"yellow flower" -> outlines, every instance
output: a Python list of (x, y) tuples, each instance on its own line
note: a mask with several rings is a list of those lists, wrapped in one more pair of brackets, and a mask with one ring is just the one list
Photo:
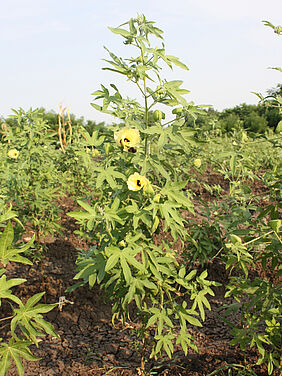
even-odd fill
[(13, 159), (17, 159), (19, 155), (19, 151), (16, 149), (11, 149), (10, 151), (9, 149), (8, 156)]
[(133, 191), (137, 191), (142, 189), (142, 187), (144, 191), (148, 185), (150, 184), (148, 180), (145, 176), (140, 175), (139, 173), (135, 172), (134, 174), (130, 175), (127, 181), (128, 189)]
[(135, 129), (124, 128), (114, 134), (114, 138), (115, 140), (118, 145), (123, 147), (124, 151), (136, 152), (135, 147), (139, 144), (140, 140), (139, 130)]
[(200, 168), (201, 166), (201, 159), (197, 158), (199, 159), (195, 159), (194, 162), (193, 161), (195, 167)]

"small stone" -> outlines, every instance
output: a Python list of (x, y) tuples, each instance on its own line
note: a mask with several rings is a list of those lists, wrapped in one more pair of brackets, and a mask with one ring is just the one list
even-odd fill
[(103, 358), (106, 360), (112, 363), (116, 362), (115, 361), (115, 357), (114, 354), (108, 354)]
[(119, 350), (119, 354), (118, 354), (120, 358), (122, 358), (127, 359), (131, 357), (133, 353), (134, 352), (129, 349), (124, 347), (121, 347)]
[(107, 354), (111, 354), (109, 353), (115, 354), (117, 353), (119, 349), (119, 345), (114, 343), (106, 343), (104, 346), (105, 350)]

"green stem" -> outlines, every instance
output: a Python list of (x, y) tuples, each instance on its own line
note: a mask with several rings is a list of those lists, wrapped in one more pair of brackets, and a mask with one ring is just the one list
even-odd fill
[(277, 233), (276, 232), (275, 230), (274, 232), (275, 234), (280, 243), (282, 244), (281, 239)]
[(143, 90), (137, 81), (136, 83), (143, 96), (145, 96), (145, 94)]
[(250, 241), (243, 244), (244, 246), (252, 243), (260, 239), (265, 237), (275, 231), (272, 230), (270, 231), (265, 234), (264, 234), (257, 238), (253, 239)]
[[(143, 78), (143, 83), (144, 89), (142, 89), (136, 81), (137, 85), (142, 93), (144, 97), (145, 103), (145, 129), (147, 129), (149, 124), (148, 123), (148, 98), (147, 94), (146, 77)], [(144, 54), (143, 50), (137, 40), (136, 41), (137, 47), (140, 49), (141, 53), (142, 64), (145, 65)], [(148, 136), (146, 133), (145, 140), (145, 154), (147, 157), (148, 151)]]
[(169, 124), (177, 120), (179, 120), (185, 117), (186, 116), (181, 116), (181, 117), (174, 119), (171, 120), (163, 124), (162, 125), (163, 128), (164, 126)]
[(6, 320), (10, 319), (14, 317), (14, 315), (10, 316), (0, 319), (0, 322)]
[[(145, 129), (149, 128), (148, 127), (148, 109), (147, 94), (146, 81), (146, 77), (143, 78), (144, 87), (144, 91), (145, 109)], [(146, 134), (145, 137), (145, 154), (147, 157), (148, 151), (148, 134)], [(143, 56), (142, 57), (143, 59)]]

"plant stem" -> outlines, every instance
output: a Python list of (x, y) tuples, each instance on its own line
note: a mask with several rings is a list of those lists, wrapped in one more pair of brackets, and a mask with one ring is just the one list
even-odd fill
[(243, 244), (244, 246), (252, 243), (262, 238), (263, 238), (268, 235), (272, 233), (273, 232), (275, 231), (272, 230), (270, 231), (265, 234), (264, 234), (257, 238), (253, 239), (250, 241)]
[[(141, 88), (137, 82), (137, 84), (142, 93), (144, 97), (145, 105), (145, 119), (144, 117), (145, 123), (145, 129), (147, 129), (149, 124), (148, 123), (148, 103), (147, 90), (146, 81), (146, 77), (143, 77), (143, 83), (144, 89)], [(144, 53), (141, 47), (137, 41), (136, 42), (141, 52), (141, 54), (142, 64), (145, 65), (144, 54)], [(145, 154), (147, 157), (148, 151), (148, 136), (146, 133), (145, 138)]]
[[(146, 83), (146, 79), (145, 76), (143, 80), (144, 84), (144, 91), (145, 109), (145, 129), (149, 128), (148, 127), (148, 110), (147, 93)], [(146, 133), (145, 138), (145, 154), (147, 157), (148, 151), (148, 136)]]
[(14, 315), (10, 316), (0, 319), (0, 322), (6, 320), (10, 319), (14, 317)]

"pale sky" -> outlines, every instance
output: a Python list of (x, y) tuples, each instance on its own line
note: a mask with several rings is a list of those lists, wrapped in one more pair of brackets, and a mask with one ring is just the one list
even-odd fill
[(263, 25), (262, 20), (267, 20), (276, 25), (282, 25), (282, 0), (138, 0), (0, 0), (0, 115), (5, 117), (11, 113), (11, 108), (43, 107), (57, 111), (60, 101), (76, 115), (89, 119), (110, 122), (109, 117), (100, 113), (90, 106), (92, 99), (91, 93), (100, 88), (100, 84), (108, 85), (113, 82), (119, 87), (122, 94), (137, 98), (137, 92), (123, 77), (100, 69), (107, 64), (101, 60), (109, 58), (103, 45), (119, 56), (134, 56), (135, 51), (123, 45), (121, 37), (110, 32), (107, 26), (116, 27), (130, 18), (143, 13), (147, 19), (156, 22), (156, 26), (164, 31), (164, 41), (167, 54), (176, 56), (189, 67), (189, 72), (176, 67), (172, 72), (164, 68), (162, 77), (171, 80), (184, 80), (183, 87), (191, 91), (185, 99), (196, 103), (211, 105), (218, 110), (233, 107), (242, 103), (254, 104), (259, 102), (252, 92), (264, 92), (282, 82), (281, 73), (267, 68), (282, 66), (282, 37), (274, 33), (272, 29)]

